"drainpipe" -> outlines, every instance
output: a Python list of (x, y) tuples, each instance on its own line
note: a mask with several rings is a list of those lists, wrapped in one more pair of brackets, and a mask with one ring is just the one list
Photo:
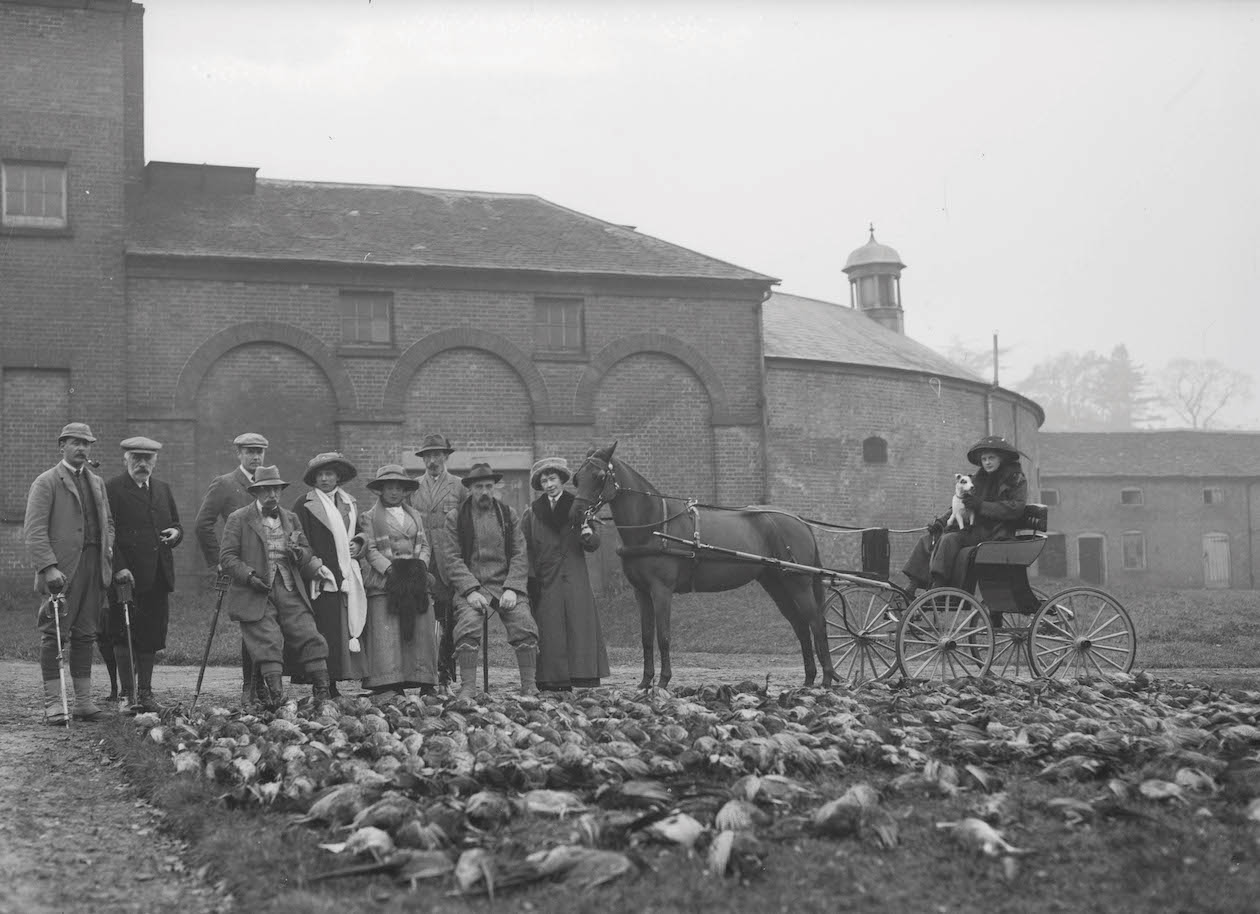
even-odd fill
[(764, 504), (770, 502), (771, 485), (770, 476), (770, 457), (768, 450), (770, 438), (767, 381), (767, 374), (764, 349), (763, 306), (772, 294), (772, 290), (768, 286), (763, 293), (761, 301), (754, 304), (754, 309), (759, 370), (760, 395), (759, 399), (762, 464), (762, 490), (760, 502)]
[(1256, 590), (1256, 581), (1254, 555), (1254, 532), (1252, 507), (1253, 503), (1253, 491), (1254, 481), (1248, 481), (1246, 487), (1248, 558), (1249, 580), (1250, 589)]
[(985, 394), (985, 411), (986, 435), (990, 436), (994, 435), (993, 416), (993, 393), (999, 386), (998, 336), (996, 330), (993, 334), (992, 356), (993, 374), (992, 387)]

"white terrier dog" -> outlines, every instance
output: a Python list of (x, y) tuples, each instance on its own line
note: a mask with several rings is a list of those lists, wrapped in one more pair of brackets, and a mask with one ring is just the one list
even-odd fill
[(946, 527), (956, 526), (961, 531), (971, 526), (974, 521), (974, 512), (964, 507), (962, 496), (974, 490), (974, 484), (970, 476), (956, 473), (955, 493), (951, 501), (951, 512)]

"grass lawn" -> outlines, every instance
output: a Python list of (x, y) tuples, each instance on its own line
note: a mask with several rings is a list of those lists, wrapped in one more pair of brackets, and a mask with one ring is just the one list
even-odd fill
[[(1200, 590), (1139, 592), (1109, 591), (1130, 612), (1137, 630), (1137, 669), (1254, 667), (1260, 664), (1260, 597), (1252, 590)], [(676, 596), (673, 604), (671, 642), (674, 651), (722, 654), (776, 654), (795, 658), (800, 652), (791, 628), (762, 589), (754, 585), (721, 594), (686, 594)], [(164, 664), (199, 664), (209, 635), (215, 592), (207, 589), (175, 593)], [(37, 659), (37, 640), (34, 628), (35, 603), (28, 591), (0, 592), (0, 659)], [(641, 656), (639, 611), (631, 590), (601, 601), (600, 612), (608, 648), (615, 658), (635, 661)], [(231, 665), (239, 662), (239, 629), (223, 613), (220, 617), (210, 655), (211, 665)], [(499, 626), (492, 624), (492, 663), (512, 663)], [(1040, 579), (1035, 585), (1049, 594), (1080, 582)]]

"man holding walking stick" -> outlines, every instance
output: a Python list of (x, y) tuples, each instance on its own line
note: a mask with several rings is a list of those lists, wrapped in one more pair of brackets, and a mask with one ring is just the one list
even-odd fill
[[(62, 460), (34, 480), (28, 495), (24, 525), (24, 542), (36, 570), (35, 591), (47, 600), (51, 594), (62, 594), (70, 644), (69, 663), (74, 695), (71, 714), (75, 719), (96, 720), (101, 713), (91, 697), (91, 667), (99, 615), (112, 575), (111, 562), (114, 528), (104, 483), (89, 467), (91, 446), (96, 440), (87, 423), (73, 422), (64, 426), (58, 439)], [(46, 722), (57, 726), (69, 724), (62, 701), (58, 655), (63, 648), (58, 639), (68, 634), (60, 630), (58, 617), (41, 609), (37, 626), (41, 634), (40, 655)]]
[(538, 633), (526, 596), (528, 561), (519, 518), (509, 505), (501, 503), (494, 495), (495, 485), (503, 478), (486, 463), (475, 464), (461, 483), (471, 490), (471, 497), (447, 514), (441, 547), (444, 570), (454, 592), (455, 622), (454, 629), (455, 651), (459, 669), (460, 697), (474, 697), (477, 687), (478, 650), (484, 646), (488, 612), (497, 612), (516, 651), (522, 694), (537, 694), (535, 679)]
[[(124, 702), (129, 695), (133, 710), (161, 711), (151, 689), (156, 652), (165, 649), (169, 615), (169, 595), (174, 589), (175, 574), (172, 550), (183, 541), (183, 529), (170, 485), (153, 477), (162, 443), (140, 435), (122, 441), (125, 472), (110, 479), (106, 484), (110, 510), (116, 525), (115, 556), (116, 579), (131, 585), (132, 595), (125, 601), (121, 593), (110, 604), (108, 630), (112, 640)], [(130, 666), (134, 654), (135, 670)]]

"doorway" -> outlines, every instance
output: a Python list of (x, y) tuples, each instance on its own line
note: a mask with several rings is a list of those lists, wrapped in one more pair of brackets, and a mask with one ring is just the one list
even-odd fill
[(1078, 536), (1078, 555), (1079, 577), (1088, 583), (1102, 586), (1106, 583), (1105, 547), (1105, 540), (1103, 536), (1094, 534)]

